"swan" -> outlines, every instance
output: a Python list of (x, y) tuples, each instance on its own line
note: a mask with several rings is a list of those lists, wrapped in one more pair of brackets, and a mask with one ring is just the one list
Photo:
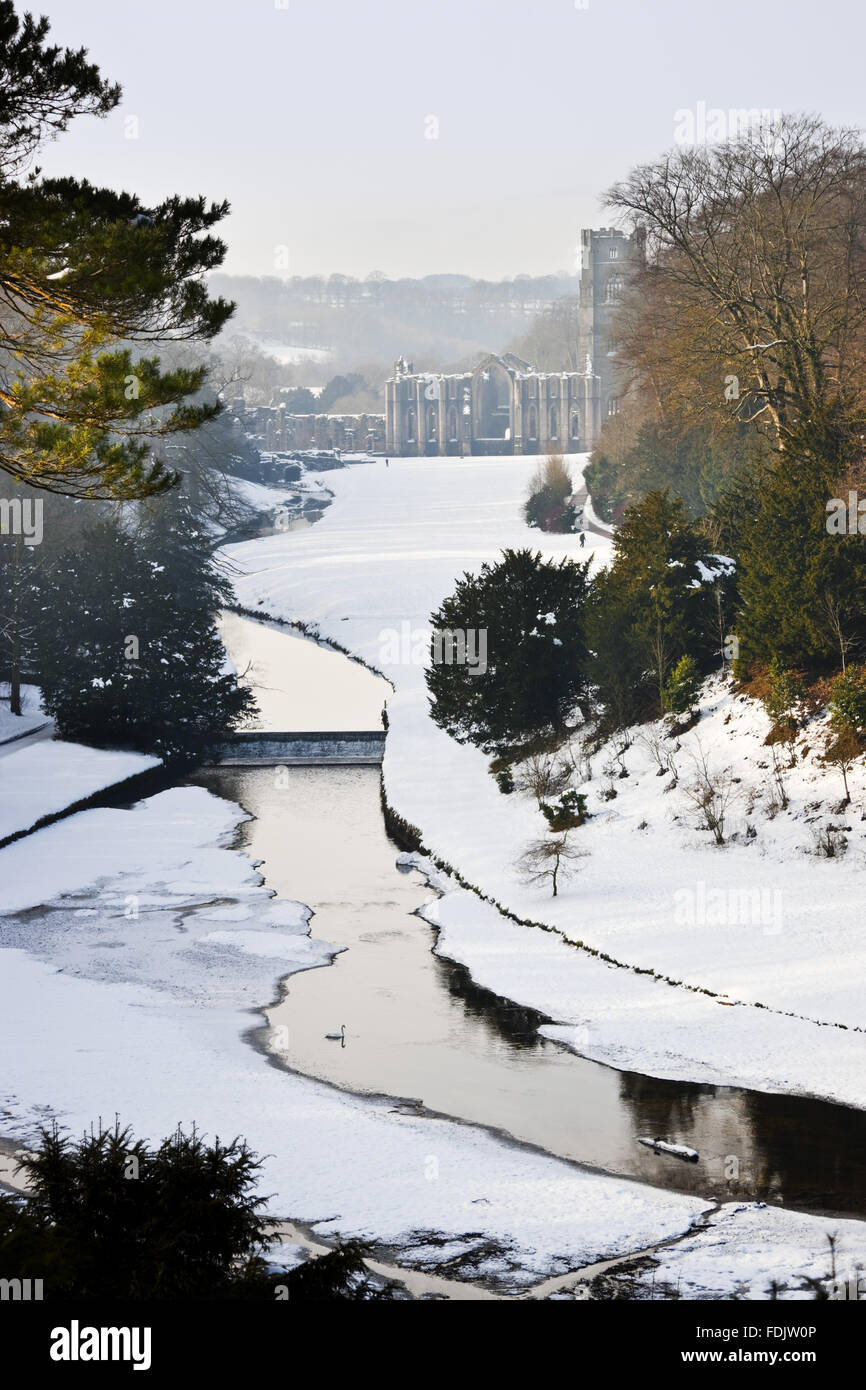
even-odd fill
[(330, 1033), (326, 1035), (326, 1040), (342, 1041), (341, 1043), (345, 1044), (345, 1039), (346, 1025), (342, 1024), (340, 1033)]

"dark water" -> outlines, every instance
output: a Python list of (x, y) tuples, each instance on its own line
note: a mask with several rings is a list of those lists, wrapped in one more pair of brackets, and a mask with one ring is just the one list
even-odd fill
[[(431, 895), (419, 875), (396, 869), (397, 848), (386, 837), (379, 804), (379, 773), (371, 768), (276, 769), (264, 767), (216, 769), (198, 774), (195, 780), (243, 806), (257, 818), (242, 827), (243, 845), (262, 865), (267, 884), (282, 897), (299, 899), (314, 908), (313, 935), (346, 949), (331, 967), (289, 977), (263, 1043), (290, 1068), (357, 1092), (386, 1094), (462, 1120), (484, 1124), (566, 1158), (662, 1186), (726, 1200), (758, 1199), (811, 1211), (866, 1217), (866, 1113), (823, 1102), (715, 1086), (662, 1081), (588, 1062), (536, 1034), (541, 1017), (476, 987), (465, 970), (433, 955), (436, 931), (413, 913)], [(653, 1153), (637, 1144), (638, 1136), (660, 1136), (699, 1150), (696, 1166)], [(346, 1045), (326, 1039), (346, 1023)]]

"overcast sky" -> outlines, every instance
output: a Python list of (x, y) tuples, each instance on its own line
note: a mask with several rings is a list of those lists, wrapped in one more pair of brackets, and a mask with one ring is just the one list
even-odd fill
[(609, 183), (673, 144), (677, 110), (720, 107), (818, 111), (837, 124), (866, 125), (863, 65), (866, 48), (866, 9), (852, 0), (587, 0), (493, 0), (40, 0), (27, 0), (27, 7), (50, 16), (54, 41), (87, 47), (106, 75), (124, 86), (122, 108), (103, 121), (81, 120), (43, 156), (42, 167), (136, 190), (149, 203), (175, 191), (230, 199), (233, 214), (223, 225), (229, 248), (226, 270), (260, 275), (325, 273), (411, 275), (453, 271), (492, 278), (572, 269), (579, 227), (604, 223), (598, 196)]

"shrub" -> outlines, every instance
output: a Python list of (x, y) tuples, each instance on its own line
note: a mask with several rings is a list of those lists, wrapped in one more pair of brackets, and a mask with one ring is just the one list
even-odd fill
[(680, 659), (666, 682), (662, 696), (662, 705), (665, 712), (677, 716), (685, 714), (694, 708), (699, 695), (702, 679), (697, 663), (691, 655), (684, 655)]
[(7, 1277), (44, 1278), (46, 1298), (150, 1300), (264, 1298), (273, 1302), (276, 1282), (286, 1284), (290, 1298), (357, 1298), (370, 1296), (363, 1247), (352, 1244), (297, 1270), (275, 1272), (264, 1262), (267, 1250), (275, 1241), (270, 1220), (261, 1214), (267, 1200), (254, 1192), (262, 1163), (242, 1139), (209, 1144), (196, 1132), (177, 1131), (152, 1150), (117, 1123), (113, 1129), (92, 1130), (76, 1143), (56, 1127), (42, 1130), (39, 1148), (21, 1162), (30, 1184), (26, 1196), (0, 1197), (0, 1264)]
[(524, 514), (528, 525), (550, 532), (569, 533), (575, 530), (577, 518), (575, 509), (569, 500), (574, 489), (570, 471), (561, 455), (550, 455), (542, 467), (538, 469), (530, 483), (530, 494), (524, 508)]
[(859, 732), (866, 727), (866, 669), (862, 666), (850, 666), (846, 671), (835, 678), (831, 685), (831, 701), (830, 705), (831, 721), (834, 727), (841, 732), (846, 731)]
[(540, 808), (552, 832), (560, 833), (583, 825), (587, 815), (586, 803), (587, 797), (573, 789), (564, 792), (556, 804), (541, 803)]

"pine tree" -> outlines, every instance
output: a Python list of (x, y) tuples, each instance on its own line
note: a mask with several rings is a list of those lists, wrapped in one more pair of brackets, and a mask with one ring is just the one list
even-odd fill
[(707, 560), (696, 526), (688, 519), (683, 503), (664, 492), (654, 492), (626, 512), (614, 539), (614, 559), (608, 571), (595, 580), (589, 640), (596, 656), (592, 671), (611, 722), (621, 726), (649, 711), (660, 711), (669, 674), (681, 656), (691, 655), (700, 667), (709, 664), (716, 648), (714, 599), (700, 562)]
[(42, 143), (80, 114), (104, 115), (118, 104), (120, 89), (105, 82), (84, 53), (47, 46), (48, 21), (17, 18), (11, 0), (0, 0), (0, 349), (8, 367), (0, 384), (0, 470), (42, 489), (79, 497), (134, 498), (166, 491), (177, 478), (153, 452), (154, 440), (194, 429), (217, 413), (217, 404), (192, 400), (205, 384), (206, 366), (163, 369), (146, 346), (166, 340), (211, 340), (229, 318), (234, 306), (221, 299), (210, 299), (204, 276), (222, 262), (226, 247), (209, 232), (226, 214), (227, 203), (209, 205), (201, 198), (170, 197), (154, 208), (144, 208), (138, 198), (71, 178), (16, 178)]
[(388, 1297), (391, 1290), (372, 1287), (363, 1244), (354, 1241), (289, 1272), (266, 1265), (265, 1256), (276, 1240), (272, 1222), (262, 1214), (267, 1200), (255, 1192), (262, 1164), (243, 1139), (207, 1142), (197, 1130), (177, 1130), (153, 1149), (117, 1123), (113, 1129), (93, 1128), (76, 1142), (56, 1127), (42, 1129), (36, 1151), (23, 1161), (29, 1185), (25, 1196), (0, 1196), (0, 1261), (18, 1277), (43, 1279), (45, 1299), (150, 1300), (259, 1299), (274, 1307), (276, 1287), (282, 1287), (289, 1302), (320, 1300), (365, 1300)]
[(746, 675), (754, 664), (766, 665), (775, 657), (783, 667), (808, 670), (844, 665), (849, 651), (866, 648), (866, 556), (861, 535), (828, 534), (827, 502), (835, 496), (847, 496), (834, 463), (821, 470), (813, 464), (792, 468), (789, 463), (769, 470), (758, 493), (758, 505), (746, 529), (740, 564), (740, 586), (744, 615), (741, 625), (738, 672)]
[(433, 663), (425, 676), (432, 699), (431, 717), (460, 742), (471, 741), (491, 752), (504, 749), (543, 731), (559, 731), (586, 689), (584, 621), (588, 565), (565, 559), (558, 563), (544, 561), (539, 553), (506, 550), (497, 565), (483, 564), (478, 575), (465, 574), (454, 592), (430, 618), (435, 632), (482, 633), (486, 642), (486, 671), (464, 664)]
[(685, 654), (678, 662), (665, 685), (662, 704), (666, 712), (676, 716), (684, 715), (694, 708), (697, 701), (701, 685), (701, 673), (693, 657)]
[(182, 498), (173, 497), (148, 517), (136, 535), (112, 519), (102, 520), (87, 533), (88, 565), (82, 567), (78, 553), (67, 552), (56, 567), (44, 598), (53, 618), (55, 637), (43, 674), (45, 708), (55, 717), (62, 736), (105, 746), (122, 746), (160, 755), (167, 763), (180, 764), (201, 760), (254, 706), (252, 695), (225, 668), (225, 653), (214, 623), (229, 594), (228, 582), (212, 568), (209, 544)]

